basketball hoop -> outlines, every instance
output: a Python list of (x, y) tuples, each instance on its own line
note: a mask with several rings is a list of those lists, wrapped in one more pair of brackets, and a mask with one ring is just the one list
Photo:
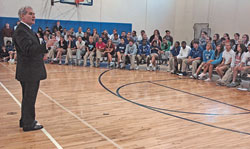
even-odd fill
[(79, 7), (80, 2), (84, 2), (84, 0), (75, 0), (76, 7)]

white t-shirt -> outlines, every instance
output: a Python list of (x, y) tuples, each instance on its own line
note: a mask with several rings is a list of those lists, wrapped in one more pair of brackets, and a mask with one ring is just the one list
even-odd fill
[(228, 64), (230, 60), (231, 59), (232, 59), (231, 63), (231, 67), (234, 67), (235, 59), (235, 52), (231, 49), (229, 52), (225, 50), (222, 55), (222, 59), (223, 57), (225, 61), (224, 64)]
[(243, 56), (242, 62), (247, 66), (250, 66), (250, 52), (248, 52), (250, 51), (246, 52)]
[(178, 56), (176, 57), (179, 59), (187, 58), (191, 50), (192, 49), (188, 46), (187, 45), (185, 49), (184, 50), (182, 46)]
[(76, 46), (79, 47), (79, 50), (85, 50), (85, 41), (81, 41), (81, 44), (77, 39), (76, 44)]

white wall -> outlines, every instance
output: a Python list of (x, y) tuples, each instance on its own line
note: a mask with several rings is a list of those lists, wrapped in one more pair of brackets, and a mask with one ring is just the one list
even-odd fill
[(77, 9), (72, 5), (56, 3), (52, 8), (50, 5), (50, 0), (0, 0), (0, 16), (11, 17), (17, 17), (17, 12), (20, 7), (26, 5), (31, 5), (36, 13), (36, 17), (42, 19), (75, 20), (101, 22), (108, 22), (131, 23), (133, 24), (133, 29), (139, 33), (141, 29), (145, 29), (148, 35), (152, 35), (154, 29), (159, 29), (163, 37), (165, 33), (164, 31), (167, 29), (171, 30), (175, 40), (185, 40), (189, 42), (193, 39), (193, 27), (194, 23), (209, 23), (212, 30), (212, 34), (217, 33), (221, 35), (227, 31), (233, 38), (233, 33), (238, 32), (242, 34), (246, 33), (250, 34), (250, 20), (248, 17), (250, 13), (250, 0), (94, 0), (94, 6), (81, 6)]
[(36, 13), (36, 17), (41, 19), (70, 20), (75, 20), (101, 22), (109, 22), (128, 23), (132, 23), (133, 29), (137, 31), (138, 33), (143, 29), (147, 31), (149, 35), (152, 35), (154, 29), (159, 29), (165, 35), (164, 31), (167, 29), (173, 30), (174, 26), (175, 6), (175, 0), (156, 0), (137, 0), (94, 0), (93, 6), (80, 6), (78, 9), (73, 5), (57, 3), (53, 6), (50, 6), (50, 0), (0, 0), (0, 16), (13, 17), (17, 17), (17, 12), (19, 8), (25, 5), (29, 5), (33, 8)]
[(248, 19), (250, 12), (250, 0), (176, 0), (175, 26), (174, 31), (175, 35), (175, 39), (191, 41), (193, 37), (193, 27), (194, 23), (209, 23), (209, 25), (212, 30), (212, 34), (218, 33), (222, 36), (225, 32), (229, 33), (231, 38), (233, 38), (233, 34), (237, 32), (241, 34), (246, 34), (244, 33), (250, 34), (250, 19)]

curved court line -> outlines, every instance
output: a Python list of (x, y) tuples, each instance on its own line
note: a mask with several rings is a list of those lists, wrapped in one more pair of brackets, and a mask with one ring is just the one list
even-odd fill
[[(158, 80), (156, 81), (146, 81), (130, 83), (123, 85), (119, 87), (119, 91), (121, 88), (128, 87), (126, 86), (142, 83), (149, 83), (166, 88), (167, 88), (177, 91), (185, 93), (191, 95), (196, 96), (202, 98), (206, 98), (204, 99), (210, 100), (214, 102), (217, 102), (221, 104), (225, 104), (225, 105), (233, 107), (239, 109), (247, 111), (249, 111), (250, 110), (246, 109), (236, 106), (222, 102), (212, 99), (202, 96), (187, 92), (173, 88), (156, 83), (153, 83), (158, 81)], [(250, 114), (250, 112), (235, 113), (229, 114), (225, 114), (209, 113), (202, 113), (192, 112), (188, 112), (176, 110), (172, 110), (168, 109), (159, 108), (152, 106), (147, 106), (149, 105), (140, 104), (154, 109), (160, 110), (172, 112), (181, 113), (190, 114), (203, 115), (220, 116), (235, 115)], [(178, 80), (176, 79), (167, 79), (169, 80), (164, 80), (167, 81)]]
[[(198, 95), (194, 94), (192, 94), (201, 98), (206, 98), (204, 99), (210, 100), (215, 102), (219, 102), (219, 103), (234, 107), (235, 108), (241, 109), (242, 110), (249, 111), (249, 112), (235, 113), (229, 114), (225, 114), (209, 113), (204, 113), (190, 112), (175, 110), (166, 109), (150, 106), (141, 104), (141, 105), (149, 107), (155, 109), (165, 111), (179, 113), (189, 114), (200, 115), (218, 116), (220, 116), (235, 115), (250, 114), (250, 111), (250, 110), (239, 107), (222, 102), (212, 99)], [(150, 81), (144, 81), (129, 83), (122, 86), (120, 87), (122, 87), (135, 84), (142, 83), (151, 83), (156, 82), (169, 81), (181, 79), (179, 78), (177, 79), (170, 79)], [(110, 90), (102, 83), (101, 78), (106, 72), (110, 71), (111, 70), (107, 70), (103, 72), (99, 77), (99, 82), (103, 88), (110, 92), (112, 94), (119, 97), (118, 95)]]
[[(210, 127), (219, 129), (228, 131), (242, 134), (249, 135), (250, 135), (250, 133), (248, 132), (241, 131), (225, 128), (209, 124), (201, 122), (186, 118), (172, 114), (164, 112), (161, 111), (151, 107), (143, 105), (127, 99), (121, 96), (120, 97), (119, 90), (122, 88), (120, 87), (118, 88), (115, 94), (114, 92), (113, 92), (106, 87), (102, 82), (102, 80), (101, 80), (103, 75), (109, 71), (111, 70), (107, 70), (100, 74), (100, 75), (98, 79), (99, 82), (101, 86), (109, 92), (118, 97), (126, 101), (142, 107), (156, 112), (177, 118), (191, 122), (202, 125)], [(142, 81), (145, 82), (152, 82), (150, 81)]]

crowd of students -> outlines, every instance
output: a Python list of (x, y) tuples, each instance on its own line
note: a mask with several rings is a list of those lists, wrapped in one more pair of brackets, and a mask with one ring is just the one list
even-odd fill
[[(100, 64), (104, 57), (107, 57), (108, 67), (118, 68), (123, 69), (129, 61), (131, 70), (139, 69), (139, 65), (146, 64), (146, 69), (149, 70), (156, 71), (159, 61), (164, 62), (168, 67), (169, 71), (173, 74), (181, 75), (185, 76), (188, 75), (188, 70), (191, 69), (191, 73), (190, 77), (196, 79), (203, 79), (206, 81), (211, 81), (213, 72), (215, 69), (220, 78), (217, 82), (218, 85), (226, 85), (230, 87), (238, 86), (236, 77), (240, 74), (246, 74), (250, 73), (250, 44), (249, 37), (246, 33), (241, 37), (239, 33), (235, 33), (232, 40), (226, 32), (221, 39), (219, 34), (215, 34), (212, 39), (206, 32), (202, 32), (200, 39), (196, 39), (191, 42), (189, 47), (185, 41), (180, 42), (178, 41), (174, 42), (173, 38), (170, 31), (166, 29), (166, 34), (163, 38), (160, 34), (159, 30), (155, 30), (152, 36), (148, 37), (143, 29), (138, 37), (136, 31), (128, 32), (123, 31), (120, 36), (115, 28), (111, 36), (106, 29), (99, 35), (95, 29), (91, 32), (90, 27), (83, 33), (81, 26), (76, 33), (72, 27), (69, 31), (68, 29), (61, 27), (59, 20), (50, 32), (49, 26), (44, 30), (39, 27), (37, 32), (37, 36), (41, 44), (46, 42), (50, 39), (55, 39), (58, 41), (53, 46), (49, 47), (49, 53), (44, 57), (51, 63), (55, 63), (62, 64), (62, 56), (66, 55), (65, 65), (73, 64), (73, 55), (76, 55), (76, 60), (75, 65), (81, 65), (81, 61), (83, 60), (83, 66), (87, 66), (87, 59), (90, 63), (90, 67), (100, 67)], [(16, 55), (15, 49), (11, 43), (11, 37), (7, 37), (4, 41), (0, 55), (0, 59), (3, 61), (8, 61), (11, 63), (15, 63)], [(7, 22), (5, 27), (2, 31), (3, 36), (14, 31), (3, 32), (7, 30), (11, 30)]]

